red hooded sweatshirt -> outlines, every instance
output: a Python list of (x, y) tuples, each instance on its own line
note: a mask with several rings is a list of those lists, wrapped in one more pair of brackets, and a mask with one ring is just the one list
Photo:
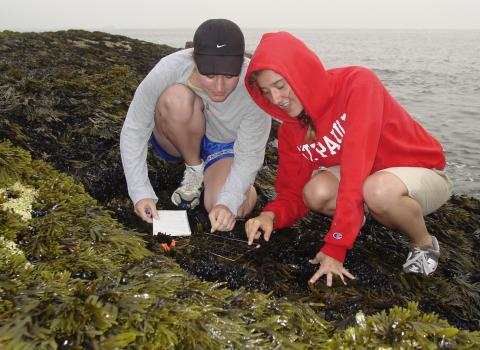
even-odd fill
[[(340, 165), (340, 180), (335, 212), (330, 229), (325, 237), (322, 252), (342, 262), (345, 258), (347, 250), (351, 249), (361, 227), (364, 214), (362, 188), (365, 179), (371, 174), (379, 170), (391, 167), (418, 167), (444, 169), (445, 157), (441, 144), (424, 130), (390, 94), (372, 71), (361, 67), (348, 67), (325, 70), (317, 55), (301, 41), (286, 32), (264, 34), (251, 60), (245, 79), (247, 88), (254, 101), (265, 111), (282, 122), (278, 132), (279, 165), (275, 186), (277, 197), (262, 210), (275, 212), (274, 229), (292, 225), (308, 212), (302, 198), (302, 192), (313, 171), (320, 166)], [(251, 73), (262, 70), (271, 70), (279, 74), (287, 81), (307, 113), (312, 119), (316, 127), (316, 141), (305, 142), (306, 128), (301, 125), (298, 118), (289, 116), (286, 112), (266, 99), (255, 84), (249, 84)]]

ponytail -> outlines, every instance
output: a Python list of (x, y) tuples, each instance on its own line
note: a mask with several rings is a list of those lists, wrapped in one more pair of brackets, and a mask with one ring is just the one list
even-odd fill
[(313, 141), (316, 139), (316, 128), (314, 123), (310, 116), (304, 111), (306, 110), (302, 110), (302, 112), (298, 115), (297, 119), (298, 118), (302, 126), (302, 127), (307, 128), (306, 134), (305, 135), (304, 142)]

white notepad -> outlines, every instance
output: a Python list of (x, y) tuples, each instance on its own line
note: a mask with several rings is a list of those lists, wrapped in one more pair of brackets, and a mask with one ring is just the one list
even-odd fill
[(153, 235), (160, 233), (172, 236), (191, 236), (191, 231), (186, 210), (158, 210), (158, 213), (160, 220), (153, 219)]

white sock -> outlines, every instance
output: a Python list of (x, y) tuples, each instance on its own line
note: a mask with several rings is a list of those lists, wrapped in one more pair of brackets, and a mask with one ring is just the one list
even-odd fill
[(204, 168), (204, 161), (202, 160), (201, 164), (196, 165), (192, 165), (184, 164), (188, 167), (192, 169), (197, 172), (202, 172)]

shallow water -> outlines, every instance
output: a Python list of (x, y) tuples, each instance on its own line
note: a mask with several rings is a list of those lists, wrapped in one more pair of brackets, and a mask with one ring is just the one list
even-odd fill
[[(366, 66), (374, 70), (390, 91), (409, 112), (416, 119), (443, 144), (447, 157), (447, 171), (453, 180), (455, 193), (465, 193), (480, 199), (480, 123), (479, 119), (480, 115), (480, 31), (426, 30), (334, 30), (296, 29), (290, 31), (299, 37), (318, 53), (327, 68), (354, 65)], [(157, 43), (180, 47), (193, 37), (194, 29), (170, 29), (126, 30), (109, 30), (110, 32)], [(285, 28), (273, 28), (271, 29), (245, 29), (247, 51), (253, 52), (263, 32)]]

